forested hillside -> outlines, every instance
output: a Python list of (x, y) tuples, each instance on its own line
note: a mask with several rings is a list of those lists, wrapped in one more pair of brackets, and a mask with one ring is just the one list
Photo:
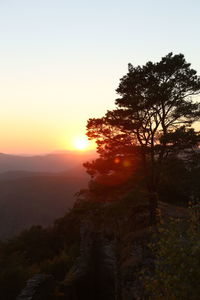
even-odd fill
[(75, 200), (75, 194), (81, 189), (86, 187), (89, 179), (83, 167), (83, 162), (88, 159), (92, 159), (96, 156), (94, 151), (82, 153), (75, 153), (68, 151), (63, 152), (58, 152), (47, 155), (39, 156), (19, 156), (0, 154), (0, 190), (1, 194), (0, 199), (0, 239), (11, 237), (20, 232), (20, 231), (33, 225), (41, 225), (46, 226), (51, 224), (57, 218), (62, 216), (65, 211), (72, 207)]
[(55, 219), (62, 216), (65, 211), (72, 207), (75, 200), (75, 194), (82, 188), (87, 187), (88, 178), (87, 176), (83, 177), (79, 177), (77, 172), (77, 177), (71, 176), (68, 174), (63, 173), (59, 174), (51, 174), (39, 175), (39, 174), (31, 176), (31, 174), (27, 177), (23, 177), (11, 179), (0, 179), (0, 189), (1, 193), (0, 202), (0, 239), (3, 239), (14, 236), (22, 230), (28, 228), (33, 225), (41, 225), (46, 226), (52, 224)]

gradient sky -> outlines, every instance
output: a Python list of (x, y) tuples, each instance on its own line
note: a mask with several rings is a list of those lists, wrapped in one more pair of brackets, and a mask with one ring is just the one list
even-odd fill
[(89, 117), (100, 117), (109, 109), (114, 108), (115, 92), (120, 79), (127, 71), (127, 65), (130, 61), (133, 65), (143, 64), (150, 60), (156, 61), (169, 52), (184, 53), (188, 61), (200, 74), (200, 1), (164, 0), (117, 1), (109, 0), (95, 1), (79, 0), (75, 1), (61, 0), (0, 0), (0, 130), (0, 152), (15, 153), (40, 153), (49, 152), (60, 149), (70, 149), (73, 137), (84, 134), (86, 122)]

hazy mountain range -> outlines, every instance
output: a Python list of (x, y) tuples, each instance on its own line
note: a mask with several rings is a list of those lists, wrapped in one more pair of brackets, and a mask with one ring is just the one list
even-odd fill
[(7, 238), (32, 225), (40, 224), (41, 225), (50, 225), (55, 219), (64, 215), (67, 209), (71, 207), (75, 200), (74, 194), (82, 188), (86, 188), (89, 178), (82, 165), (84, 162), (93, 159), (96, 155), (94, 151), (86, 152), (76, 152), (67, 151), (63, 152), (57, 152), (45, 155), (29, 156), (19, 156), (0, 153), (0, 238)]
[(0, 153), (0, 173), (10, 171), (18, 171), (39, 172), (63, 172), (78, 166), (82, 165), (83, 162), (94, 158), (96, 154), (95, 151), (75, 152), (71, 151), (56, 151), (56, 152), (44, 155), (26, 156), (12, 155)]

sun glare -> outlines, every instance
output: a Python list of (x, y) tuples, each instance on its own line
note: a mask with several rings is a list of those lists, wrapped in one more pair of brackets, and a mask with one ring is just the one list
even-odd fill
[(75, 149), (78, 150), (82, 151), (87, 150), (88, 146), (89, 146), (89, 142), (86, 136), (82, 136), (80, 137), (76, 137), (74, 140), (73, 144)]

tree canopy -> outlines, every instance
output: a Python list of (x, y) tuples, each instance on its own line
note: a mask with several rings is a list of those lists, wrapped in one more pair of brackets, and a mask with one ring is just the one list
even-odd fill
[[(89, 138), (96, 141), (101, 160), (113, 160), (113, 165), (107, 164), (107, 172), (115, 168), (116, 163), (116, 158), (120, 159), (125, 156), (134, 157), (135, 160), (140, 159), (148, 179), (147, 185), (150, 192), (155, 192), (159, 180), (162, 162), (166, 158), (171, 154), (177, 154), (185, 149), (190, 149), (198, 146), (199, 136), (197, 132), (191, 127), (194, 122), (199, 120), (200, 114), (200, 104), (195, 100), (195, 96), (199, 94), (200, 90), (200, 78), (197, 73), (185, 59), (183, 54), (174, 55), (170, 53), (157, 62), (148, 62), (143, 66), (139, 66), (135, 67), (131, 64), (128, 65), (128, 73), (120, 79), (119, 85), (116, 91), (120, 97), (115, 100), (116, 109), (109, 111), (101, 118), (92, 118), (88, 120), (87, 127), (87, 134)], [(99, 161), (91, 163), (87, 163), (86, 166), (89, 172), (94, 176), (102, 171)]]

